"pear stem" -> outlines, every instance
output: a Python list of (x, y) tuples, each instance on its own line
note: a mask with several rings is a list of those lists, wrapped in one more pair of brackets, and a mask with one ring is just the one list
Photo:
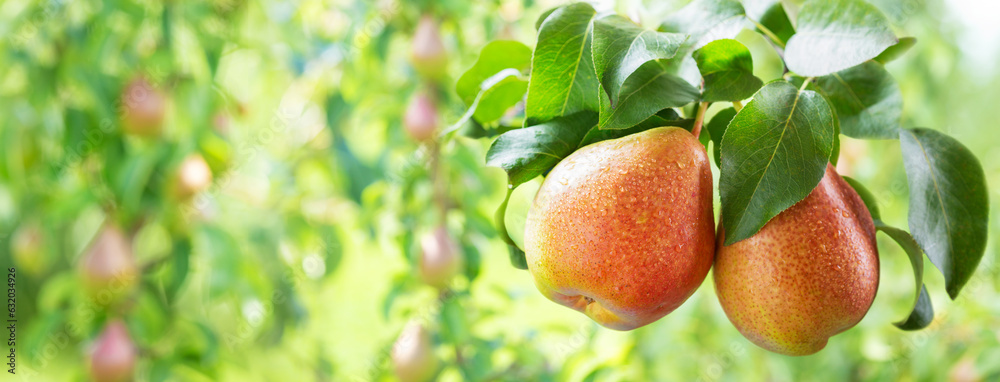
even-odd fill
[(708, 102), (702, 102), (699, 106), (695, 119), (694, 125), (692, 129), (692, 133), (696, 139), (699, 138), (702, 128), (706, 111), (710, 103)]

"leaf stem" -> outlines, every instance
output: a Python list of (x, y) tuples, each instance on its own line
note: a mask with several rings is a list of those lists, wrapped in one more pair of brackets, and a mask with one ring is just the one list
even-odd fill
[(750, 21), (765, 35), (770, 39), (777, 45), (783, 49), (785, 48), (785, 43), (781, 41), (781, 39), (773, 32), (768, 28), (756, 21), (751, 19)]
[(700, 133), (702, 129), (703, 124), (705, 115), (707, 109), (710, 104), (709, 102), (703, 102), (699, 105), (695, 120), (694, 125), (692, 129), (692, 134), (696, 139), (699, 138)]
[(738, 101), (733, 101), (732, 104), (736, 112), (739, 112), (742, 108), (743, 106), (742, 102)]
[(809, 77), (805, 79), (799, 89), (799, 93), (800, 93), (805, 90), (808, 85), (814, 78), (815, 77)]

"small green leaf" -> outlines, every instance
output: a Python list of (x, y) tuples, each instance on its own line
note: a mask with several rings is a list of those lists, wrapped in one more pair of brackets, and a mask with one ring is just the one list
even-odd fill
[(721, 39), (733, 38), (743, 29), (743, 25), (746, 20), (743, 4), (736, 0), (695, 0), (667, 18), (660, 27), (660, 31), (689, 34), (692, 47), (697, 49), (714, 40)]
[(174, 303), (176, 297), (188, 275), (190, 258), (192, 247), (190, 239), (186, 238), (174, 240), (173, 251), (171, 257), (170, 274), (164, 285), (164, 291), (168, 302)]
[(896, 59), (904, 54), (916, 44), (917, 40), (913, 37), (904, 37), (899, 39), (898, 43), (888, 48), (875, 58), (873, 60), (883, 64), (883, 65)]
[(837, 72), (860, 64), (877, 56), (891, 46), (897, 44), (898, 40), (893, 33), (888, 20), (877, 8), (861, 0), (811, 0), (804, 4), (799, 13), (797, 23), (797, 33), (790, 38), (785, 48), (785, 58), (788, 69), (802, 76), (821, 76)]
[(526, 105), (526, 117), (529, 124), (544, 122), (556, 117), (568, 115), (585, 110), (599, 111), (599, 85), (591, 52), (593, 23), (596, 12), (591, 6), (585, 3), (576, 3), (556, 9), (541, 25), (535, 50), (532, 60), (532, 68)]
[(482, 124), (489, 124), (500, 120), (510, 108), (514, 106), (523, 99), (528, 88), (528, 81), (519, 77), (516, 72), (511, 71), (507, 76), (504, 71), (497, 74), (498, 80), (494, 82), (488, 80), (482, 84), (486, 86), (478, 97), (478, 102), (474, 102), (475, 108), (473, 115), (476, 121)]
[(485, 89), (481, 86), (483, 82), (506, 69), (514, 69), (522, 73), (530, 69), (532, 50), (520, 42), (502, 40), (491, 42), (483, 48), (478, 59), (475, 64), (460, 77), (456, 85), (456, 91), (468, 107), (471, 105), (481, 90)]
[(695, 52), (693, 56), (704, 79), (704, 88), (701, 100), (708, 102), (739, 101), (749, 98), (762, 87), (763, 81), (753, 75), (753, 64), (750, 51), (742, 44), (735, 40), (723, 39), (711, 42)]
[(731, 107), (717, 112), (706, 126), (706, 130), (708, 131), (713, 142), (713, 151), (716, 164), (721, 166), (721, 161), (720, 157), (721, 151), (721, 145), (722, 139), (729, 125), (737, 113), (735, 109)]
[[(697, 100), (700, 95), (697, 89), (681, 78), (668, 72), (666, 60), (653, 60), (647, 62), (638, 68), (624, 83), (621, 88), (619, 104), (612, 108), (605, 102), (601, 102), (601, 109), (599, 125), (600, 129), (625, 129), (635, 126), (664, 108), (679, 107)], [(606, 100), (606, 95), (601, 97)]]
[(899, 244), (907, 254), (913, 268), (915, 280), (914, 304), (910, 314), (904, 319), (893, 324), (903, 330), (918, 330), (926, 327), (932, 322), (934, 314), (932, 305), (923, 282), (923, 271), (924, 267), (923, 258), (923, 253), (917, 243), (908, 232), (894, 227), (888, 226), (880, 221), (876, 221), (878, 230), (884, 232)]
[(583, 147), (590, 144), (606, 140), (615, 139), (623, 137), (658, 127), (671, 126), (681, 127), (689, 131), (692, 129), (694, 120), (681, 118), (673, 109), (664, 109), (637, 125), (626, 129), (601, 129), (597, 127), (592, 128), (586, 135), (580, 143), (579, 147)]
[(873, 220), (877, 221), (881, 220), (880, 212), (877, 201), (872, 193), (858, 181), (847, 176), (841, 176), (859, 195), (869, 212)]
[(464, 258), (465, 261), (463, 263), (465, 268), (464, 273), (471, 283), (473, 281), (479, 276), (481, 269), (481, 255), (477, 247), (471, 243), (463, 241), (462, 245)]
[[(743, 4), (746, 10), (747, 17), (764, 27), (778, 39), (784, 45), (795, 32), (795, 30), (780, 0), (744, 0)], [(758, 27), (757, 31), (765, 35), (768, 34)]]
[(824, 95), (836, 112), (844, 135), (855, 138), (869, 138), (894, 139), (898, 137), (899, 124), (902, 114), (902, 94), (896, 82), (880, 63), (869, 61), (858, 66), (816, 79), (814, 88)]
[(513, 266), (518, 269), (527, 270), (528, 268), (525, 252), (519, 248), (515, 245), (508, 244), (508, 247), (510, 260)]
[(594, 21), (593, 54), (595, 67), (601, 83), (609, 98), (612, 107), (618, 103), (620, 89), (627, 78), (643, 64), (653, 59), (667, 59), (675, 56), (682, 43), (687, 39), (686, 35), (653, 31), (640, 27), (625, 17), (612, 15)]
[(785, 81), (774, 81), (764, 86), (744, 108), (740, 110), (729, 125), (721, 142), (720, 190), (722, 205), (722, 220), (726, 235), (726, 245), (748, 238), (760, 230), (770, 219), (807, 196), (822, 179), (833, 148), (836, 131), (834, 115), (828, 104), (818, 93), (800, 90)]
[(955, 139), (936, 131), (927, 129), (905, 129), (900, 131), (900, 141), (909, 187), (910, 202), (908, 222), (915, 240), (926, 253), (931, 261), (944, 275), (949, 296), (954, 300), (963, 286), (968, 282), (978, 265), (985, 251), (987, 242), (989, 201), (984, 171), (978, 160), (968, 149)]
[(593, 112), (582, 112), (570, 116), (557, 118), (546, 123), (510, 131), (497, 138), (487, 152), (487, 165), (502, 168), (507, 172), (510, 185), (515, 187), (547, 172), (563, 159), (577, 149), (584, 136), (596, 125), (597, 117)]

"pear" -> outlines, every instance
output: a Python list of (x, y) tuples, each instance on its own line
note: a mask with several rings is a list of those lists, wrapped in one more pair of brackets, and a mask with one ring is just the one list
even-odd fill
[(404, 127), (409, 135), (415, 140), (419, 142), (423, 142), (432, 139), (440, 123), (437, 108), (430, 94), (423, 92), (418, 92), (411, 100), (405, 112), (404, 119)]
[(96, 341), (90, 357), (90, 371), (92, 379), (97, 382), (124, 382), (132, 379), (137, 353), (135, 346), (129, 336), (126, 326), (122, 321), (118, 320), (107, 325)]
[(21, 269), (34, 276), (40, 276), (48, 270), (52, 262), (46, 252), (45, 240), (45, 236), (39, 223), (35, 222), (23, 224), (14, 234), (11, 241), (11, 250), (14, 264)]
[(209, 166), (203, 157), (198, 154), (191, 154), (186, 157), (178, 167), (174, 183), (174, 192), (177, 197), (182, 200), (189, 198), (200, 192), (205, 191), (211, 185), (212, 179), (212, 172)]
[(438, 23), (431, 15), (423, 15), (419, 21), (412, 42), (410, 56), (410, 60), (418, 74), (429, 79), (441, 79), (447, 72), (448, 55), (438, 28)]
[(858, 194), (828, 165), (824, 176), (818, 185), (806, 198), (774, 217), (755, 236), (724, 247), (725, 233), (720, 227), (714, 270), (714, 278), (718, 299), (729, 319), (745, 337), (762, 348), (785, 355), (810, 355), (824, 348), (829, 338), (854, 326), (865, 316), (875, 298), (879, 280), (879, 263), (873, 220)]
[(131, 241), (121, 230), (114, 226), (109, 225), (104, 227), (79, 261), (79, 270), (85, 285), (92, 296), (101, 299), (100, 303), (106, 303), (114, 301), (131, 291), (132, 287), (137, 283), (138, 270), (133, 253)]
[(711, 171), (705, 148), (688, 131), (674, 127), (663, 127), (583, 147), (561, 161), (547, 176), (537, 194), (527, 216), (524, 243), (529, 271), (542, 294), (553, 301), (582, 312), (603, 326), (618, 330), (631, 330), (653, 322), (674, 310), (690, 297), (702, 282), (711, 266), (715, 249)]
[(151, 137), (161, 135), (166, 106), (166, 97), (155, 87), (142, 77), (131, 80), (122, 91), (121, 102), (122, 125), (126, 133), (137, 136)]
[(434, 354), (431, 337), (425, 328), (419, 322), (410, 322), (403, 330), (392, 348), (391, 357), (396, 376), (403, 382), (423, 382), (430, 381), (438, 369), (438, 360)]
[(451, 237), (446, 228), (442, 226), (438, 228), (432, 233), (425, 235), (421, 240), (421, 254), (419, 268), (421, 278), (427, 284), (440, 289), (446, 288), (454, 277), (460, 272), (462, 263), (461, 252), (455, 242)]

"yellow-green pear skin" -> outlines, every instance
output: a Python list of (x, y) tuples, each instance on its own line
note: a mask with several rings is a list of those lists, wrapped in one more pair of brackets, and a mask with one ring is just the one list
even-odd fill
[(725, 234), (720, 226), (713, 274), (718, 298), (726, 314), (737, 329), (750, 341), (772, 352), (796, 356), (813, 354), (824, 348), (829, 338), (854, 326), (865, 316), (875, 298), (879, 281), (879, 263), (873, 220), (858, 194), (828, 165), (824, 178), (806, 198), (774, 217), (755, 236), (724, 247)]
[(524, 244), (529, 271), (541, 293), (551, 300), (582, 312), (603, 326), (618, 330), (631, 330), (655, 321), (674, 310), (692, 295), (705, 278), (711, 266), (715, 248), (711, 172), (706, 150), (689, 131), (674, 127), (663, 127), (585, 146), (565, 158), (549, 173), (538, 192), (527, 216)]

